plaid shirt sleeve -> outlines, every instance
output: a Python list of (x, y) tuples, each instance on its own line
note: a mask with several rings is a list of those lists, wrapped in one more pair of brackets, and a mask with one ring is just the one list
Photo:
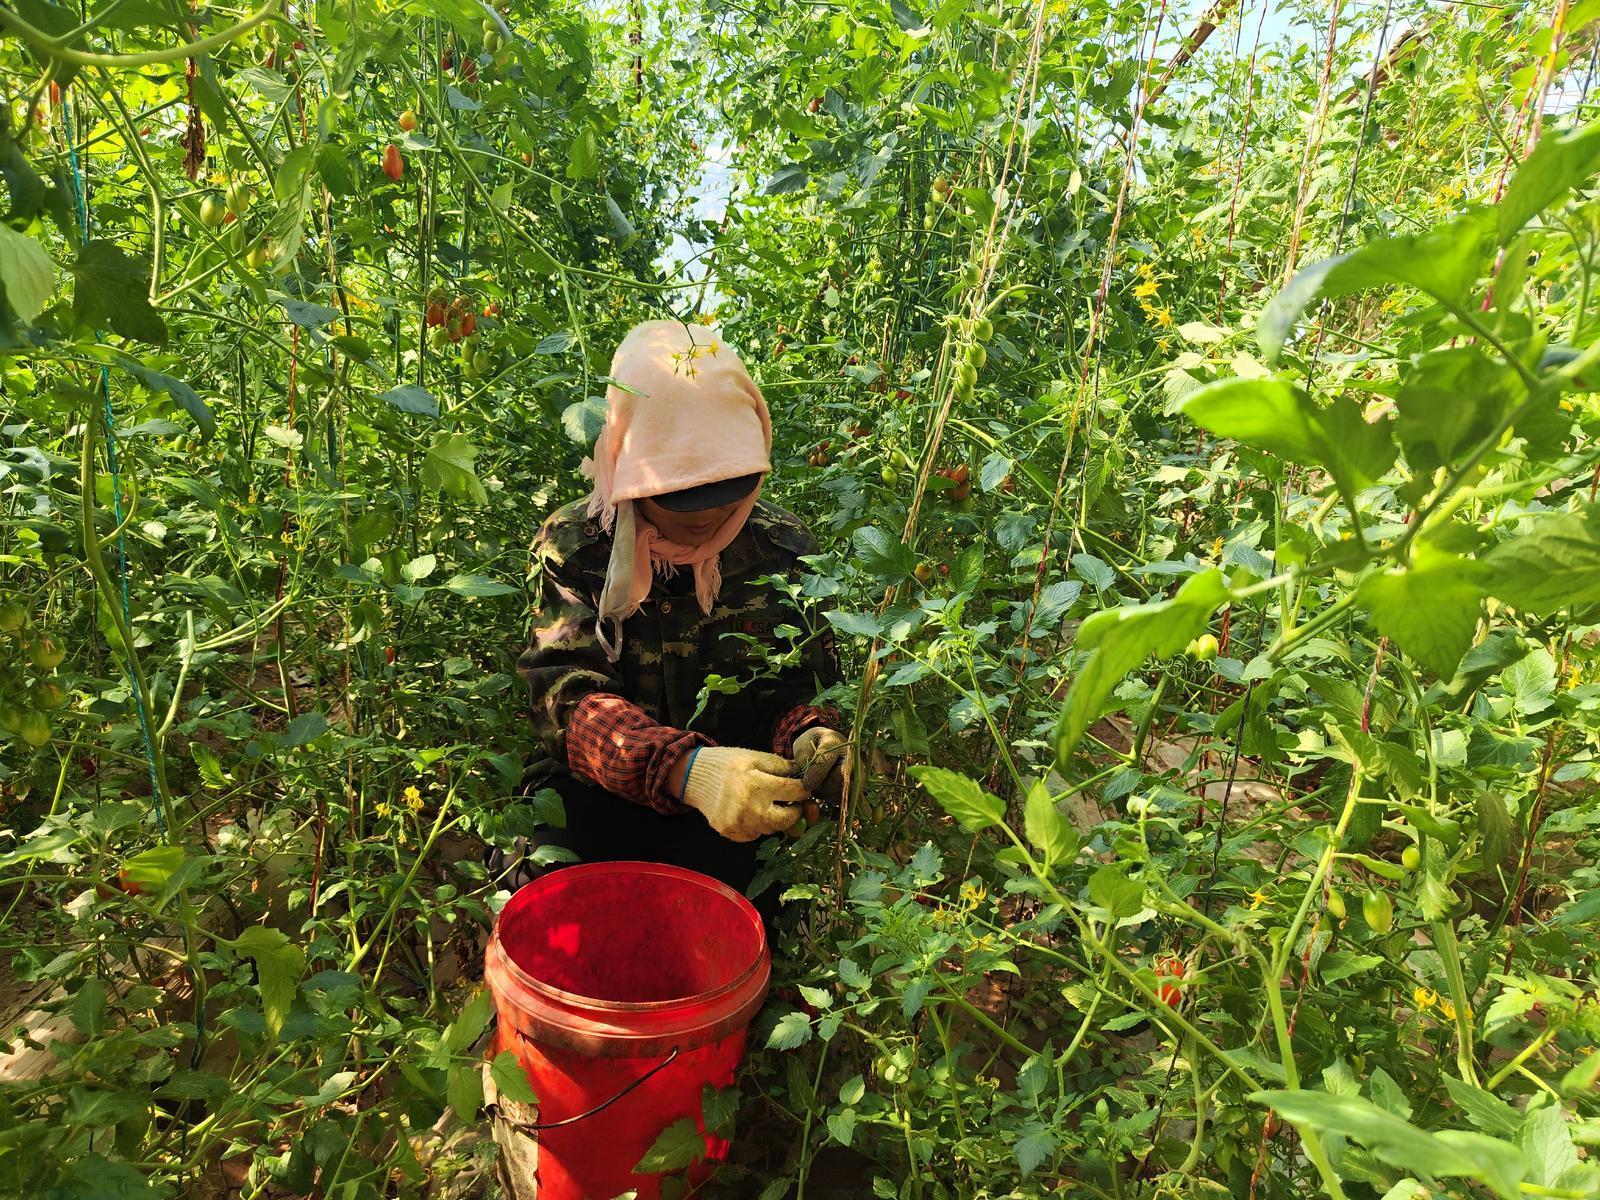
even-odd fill
[(811, 728), (822, 726), (843, 732), (844, 724), (841, 714), (833, 707), (801, 704), (788, 711), (778, 722), (775, 728), (773, 740), (773, 752), (784, 757), (791, 757), (793, 753), (793, 743), (800, 734)]
[(680, 757), (694, 747), (715, 744), (702, 733), (674, 728), (654, 722), (641, 708), (619, 695), (593, 691), (583, 697), (572, 712), (566, 732), (567, 763), (571, 772), (617, 795), (648, 806), (665, 815), (690, 811), (668, 787), (668, 773)]

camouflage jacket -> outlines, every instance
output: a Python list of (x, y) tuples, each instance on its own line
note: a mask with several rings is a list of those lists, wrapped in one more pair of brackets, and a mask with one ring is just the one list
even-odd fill
[[(840, 677), (831, 626), (816, 621), (815, 628), (773, 584), (756, 582), (764, 576), (800, 577), (799, 556), (818, 552), (815, 539), (796, 515), (759, 501), (741, 532), (721, 553), (722, 588), (711, 614), (703, 613), (693, 593), (693, 572), (685, 567), (669, 578), (657, 577), (642, 607), (622, 624), (622, 651), (616, 663), (609, 661), (595, 634), (596, 613), (613, 541), (578, 500), (556, 511), (545, 521), (531, 548), (539, 581), (528, 646), (516, 666), (530, 690), (532, 723), (546, 756), (530, 773), (534, 777), (567, 771), (565, 734), (573, 709), (592, 691), (624, 696), (661, 725), (701, 732), (719, 744), (771, 750), (776, 726), (797, 707), (805, 705)], [(696, 715), (701, 690), (713, 674), (725, 680)]]

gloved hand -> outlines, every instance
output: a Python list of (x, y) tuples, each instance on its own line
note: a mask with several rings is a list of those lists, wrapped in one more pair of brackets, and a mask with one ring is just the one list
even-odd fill
[(793, 745), (796, 767), (800, 769), (807, 791), (819, 799), (838, 805), (849, 788), (852, 770), (852, 758), (847, 740), (841, 733), (830, 728), (818, 726), (807, 730), (795, 738)]
[(802, 803), (809, 797), (802, 779), (793, 777), (792, 761), (773, 754), (733, 747), (707, 746), (694, 751), (685, 777), (683, 803), (700, 811), (717, 834), (736, 842), (747, 842), (788, 828), (800, 817)]

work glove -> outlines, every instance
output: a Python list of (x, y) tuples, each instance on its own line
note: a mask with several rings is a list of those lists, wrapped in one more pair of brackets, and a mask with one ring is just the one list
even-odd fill
[(848, 741), (841, 733), (830, 728), (818, 726), (807, 730), (794, 738), (793, 749), (796, 765), (808, 793), (823, 801), (838, 805), (848, 791), (851, 778), (852, 764)]
[(707, 746), (695, 750), (684, 781), (683, 803), (700, 811), (710, 825), (719, 835), (736, 842), (749, 842), (790, 827), (801, 815), (801, 806), (809, 797), (802, 779), (794, 777), (794, 764), (789, 760), (773, 754), (733, 747)]

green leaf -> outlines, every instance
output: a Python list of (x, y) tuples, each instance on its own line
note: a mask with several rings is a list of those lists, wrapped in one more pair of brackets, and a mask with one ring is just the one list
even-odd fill
[(1525, 1168), (1521, 1152), (1509, 1143), (1480, 1134), (1457, 1132), (1429, 1133), (1358, 1096), (1337, 1095), (1311, 1090), (1253, 1092), (1247, 1099), (1266, 1105), (1297, 1126), (1338, 1135), (1363, 1144), (1383, 1161), (1411, 1173), (1439, 1178), (1462, 1177), (1481, 1180), (1507, 1200), (1515, 1200), (1518, 1182)]
[(850, 636), (875, 637), (882, 631), (882, 624), (874, 615), (866, 613), (856, 613), (837, 611), (830, 611), (823, 614), (825, 619), (839, 631)]
[(1516, 1137), (1517, 1145), (1527, 1155), (1529, 1182), (1548, 1188), (1557, 1188), (1569, 1172), (1582, 1168), (1568, 1128), (1566, 1115), (1560, 1105), (1547, 1105), (1528, 1113)]
[(1477, 580), (1478, 572), (1474, 562), (1423, 545), (1417, 546), (1412, 565), (1377, 572), (1364, 579), (1355, 595), (1355, 602), (1370, 614), (1378, 629), (1410, 657), (1436, 673), (1442, 679), (1450, 679), (1472, 641), (1481, 610), (1483, 590)]
[(1049, 1129), (1035, 1128), (1017, 1140), (1013, 1147), (1013, 1152), (1016, 1158), (1023, 1178), (1027, 1177), (1050, 1157), (1058, 1145), (1057, 1137)]
[(804, 1012), (791, 1011), (779, 1019), (768, 1038), (767, 1049), (790, 1050), (798, 1047), (810, 1039), (812, 1032), (810, 1021)]
[(694, 1119), (685, 1117), (674, 1122), (662, 1131), (633, 1169), (635, 1173), (644, 1174), (676, 1170), (689, 1166), (703, 1158), (706, 1148), (704, 1136), (699, 1132)]
[(314, 710), (310, 712), (300, 714), (288, 723), (279, 741), (279, 748), (284, 749), (291, 749), (310, 743), (327, 730), (327, 719), (318, 711)]
[(1140, 911), (1143, 900), (1143, 886), (1128, 877), (1123, 869), (1114, 865), (1108, 864), (1099, 867), (1089, 881), (1088, 892), (1091, 900), (1105, 911), (1113, 922)]
[(1376, 481), (1392, 464), (1396, 453), (1387, 422), (1367, 423), (1354, 399), (1342, 397), (1319, 408), (1302, 389), (1274, 379), (1229, 378), (1209, 384), (1187, 395), (1174, 408), (1214, 434), (1272, 453), (1300, 465), (1326, 467), (1348, 495), (1365, 483)]
[(804, 190), (809, 180), (809, 172), (805, 166), (798, 164), (789, 164), (778, 169), (768, 180), (763, 189), (763, 194), (769, 196), (786, 194)]
[(1522, 1114), (1497, 1096), (1451, 1075), (1440, 1075), (1454, 1105), (1467, 1115), (1467, 1119), (1484, 1132), (1513, 1139), (1522, 1126)]
[(522, 1065), (513, 1051), (505, 1050), (496, 1055), (490, 1065), (491, 1076), (500, 1094), (511, 1100), (528, 1105), (536, 1105), (539, 1101)]
[(487, 988), (482, 988), (474, 995), (444, 1032), (441, 1041), (441, 1047), (444, 1052), (451, 1055), (463, 1053), (475, 1043), (482, 1034), (493, 1011), (493, 1000)]
[(840, 1112), (829, 1114), (825, 1120), (831, 1137), (842, 1145), (849, 1146), (852, 1142), (856, 1116), (854, 1109), (846, 1109)]
[(1321, 465), (1321, 449), (1310, 419), (1313, 407), (1303, 390), (1278, 380), (1227, 378), (1205, 385), (1182, 399), (1174, 409), (1217, 436), (1265, 450), (1301, 465)]
[(45, 249), (31, 236), (16, 231), (0, 221), (0, 288), (13, 309), (24, 323), (31, 323), (43, 309), (54, 289), (55, 276), (54, 265)]
[(1496, 866), (1505, 862), (1511, 843), (1513, 829), (1512, 822), (1503, 797), (1496, 792), (1485, 789), (1479, 792), (1474, 801), (1474, 811), (1481, 840), (1481, 854), (1485, 867), (1492, 871)]
[(185, 859), (185, 852), (181, 846), (162, 845), (147, 849), (125, 860), (122, 865), (121, 870), (131, 882), (139, 884), (144, 891), (152, 893), (160, 892), (174, 873), (181, 867)]
[(1433, 350), (1413, 358), (1404, 368), (1396, 398), (1395, 434), (1414, 473), (1429, 475), (1487, 437), (1525, 390), (1510, 366), (1474, 345)]
[(305, 966), (305, 956), (300, 948), (290, 943), (286, 934), (279, 930), (262, 926), (252, 926), (228, 944), (232, 949), (253, 959), (256, 965), (266, 1027), (270, 1036), (276, 1039), (289, 1012), (296, 990), (296, 986)]
[(115, 360), (119, 366), (150, 390), (164, 392), (183, 408), (196, 423), (204, 439), (208, 439), (215, 433), (215, 419), (209, 407), (196, 391), (188, 383), (174, 377), (148, 368), (137, 360), (121, 354)]
[(95, 975), (86, 979), (73, 996), (68, 1014), (73, 1025), (79, 1032), (87, 1037), (94, 1037), (106, 1028), (107, 991), (102, 981)]
[(436, 418), (440, 413), (439, 401), (427, 390), (415, 385), (399, 385), (380, 394), (380, 398), (402, 412)]
[(452, 577), (441, 586), (445, 589), (460, 595), (471, 597), (490, 597), (519, 593), (522, 589), (515, 586), (494, 580), (486, 576), (474, 574), (459, 574)]
[(1148, 656), (1168, 657), (1179, 652), (1204, 630), (1211, 614), (1228, 594), (1223, 572), (1213, 568), (1192, 576), (1172, 598), (1138, 606), (1125, 606), (1099, 611), (1084, 621), (1077, 634), (1076, 647), (1092, 654), (1074, 680), (1055, 726), (1054, 747), (1057, 763), (1062, 767), (1118, 682)]
[(898, 538), (875, 526), (866, 526), (856, 530), (851, 539), (856, 555), (855, 561), (864, 571), (892, 580), (903, 580), (911, 576), (917, 565), (915, 553)]
[(284, 155), (272, 185), (276, 206), (268, 227), (268, 243), (272, 250), (271, 271), (284, 272), (291, 266), (303, 242), (305, 223), (312, 196), (311, 180), (318, 146), (310, 142), (297, 146)]
[(1354, 953), (1345, 951), (1336, 951), (1322, 955), (1318, 963), (1317, 971), (1324, 983), (1333, 983), (1367, 971), (1385, 961), (1381, 956)]
[(1564, 1095), (1579, 1096), (1594, 1090), (1600, 1082), (1600, 1050), (1596, 1050), (1566, 1072), (1561, 1080), (1560, 1089)]
[(478, 1111), (483, 1102), (483, 1082), (479, 1063), (454, 1063), (448, 1068), (446, 1080), (446, 1095), (450, 1107), (461, 1121), (470, 1125), (475, 1123)]
[(1005, 804), (1002, 799), (988, 792), (973, 779), (948, 769), (923, 765), (909, 768), (911, 775), (926, 788), (938, 803), (968, 831), (979, 832), (1001, 822), (1005, 815)]
[(319, 328), (340, 316), (340, 310), (280, 294), (275, 296), (291, 322), (302, 327)]
[(1600, 122), (1592, 122), (1586, 126), (1560, 134), (1544, 133), (1532, 153), (1523, 162), (1507, 187), (1497, 207), (1499, 240), (1502, 245), (1508, 244), (1528, 221), (1557, 204), (1569, 191), (1583, 183), (1600, 170)]
[(123, 336), (156, 344), (167, 341), (167, 330), (160, 314), (149, 302), (151, 271), (146, 261), (129, 254), (111, 241), (96, 239), (85, 242), (68, 270), (74, 277), (74, 314), (81, 323), (95, 329), (109, 329)]
[(1053, 865), (1070, 861), (1077, 853), (1079, 841), (1076, 831), (1066, 817), (1056, 808), (1050, 790), (1043, 780), (1036, 780), (1029, 789), (1024, 808), (1025, 831), (1027, 839), (1042, 855), (1047, 870)]
[(566, 172), (568, 179), (579, 180), (593, 178), (598, 171), (599, 157), (599, 147), (597, 135), (593, 125), (586, 123), (569, 145)]
[(1600, 505), (1590, 504), (1577, 511), (1534, 519), (1529, 533), (1503, 541), (1480, 558), (1485, 567), (1484, 584), (1491, 596), (1535, 616), (1550, 616), (1564, 609), (1578, 608), (1600, 601)]
[(487, 492), (473, 469), (473, 463), (478, 450), (466, 435), (440, 431), (435, 436), (425, 455), (421, 474), (424, 486), (456, 499), (467, 500), (480, 505), (487, 503)]
[(1490, 214), (1480, 207), (1419, 234), (1377, 240), (1349, 253), (1319, 262), (1300, 271), (1266, 306), (1257, 323), (1257, 338), (1269, 363), (1276, 363), (1288, 334), (1304, 309), (1314, 300), (1333, 298), (1388, 285), (1411, 286), (1449, 306), (1459, 308), (1482, 269), (1482, 249), (1489, 231)]
[(740, 1100), (740, 1090), (736, 1085), (718, 1089), (708, 1084), (702, 1087), (702, 1119), (705, 1127), (713, 1136), (732, 1140), (735, 1126), (735, 1118)]
[(69, 1090), (66, 1109), (59, 1117), (60, 1122), (70, 1127), (101, 1127), (114, 1125), (144, 1109), (145, 1101), (132, 1091), (120, 1091), (93, 1089), (75, 1083)]

